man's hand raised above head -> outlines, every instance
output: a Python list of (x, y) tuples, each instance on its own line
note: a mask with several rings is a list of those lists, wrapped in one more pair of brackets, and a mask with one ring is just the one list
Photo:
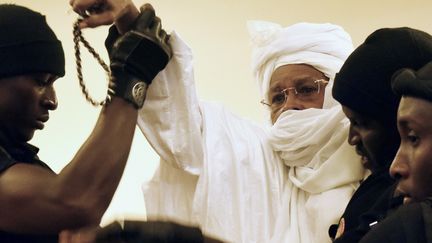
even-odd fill
[(83, 19), (80, 24), (80, 28), (94, 28), (103, 25), (110, 25), (114, 23), (117, 27), (120, 33), (123, 33), (129, 30), (137, 16), (139, 15), (139, 11), (131, 0), (70, 0), (69, 4), (70, 4), (74, 11), (84, 18)]

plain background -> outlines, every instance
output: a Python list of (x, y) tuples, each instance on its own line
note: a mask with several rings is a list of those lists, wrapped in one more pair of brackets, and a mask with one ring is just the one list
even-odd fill
[[(155, 7), (157, 15), (162, 19), (163, 26), (168, 32), (175, 30), (182, 36), (192, 49), (194, 54), (195, 78), (200, 99), (220, 101), (235, 113), (255, 121), (263, 122), (266, 115), (259, 102), (258, 90), (250, 70), (250, 61), (251, 51), (246, 24), (246, 20), (267, 20), (286, 26), (299, 22), (331, 23), (341, 25), (352, 37), (354, 46), (358, 46), (371, 33), (378, 28), (406, 26), (416, 28), (432, 33), (431, 16), (432, 0), (364, 0), (360, 1), (348, 0), (268, 0), (264, 1), (252, 0), (220, 0), (216, 1), (204, 0), (157, 0), (149, 2)], [(72, 36), (72, 25), (77, 16), (70, 8), (68, 0), (22, 0), (10, 1), (0, 0), (0, 3), (13, 3), (26, 6), (47, 15), (47, 20), (63, 43), (66, 56), (66, 76), (55, 83), (59, 103), (59, 107), (56, 112), (51, 113), (51, 118), (43, 132), (37, 132), (31, 143), (41, 148), (39, 156), (51, 166), (55, 171), (59, 171), (73, 156), (90, 133), (96, 121), (100, 108), (96, 108), (87, 103), (81, 93), (76, 77), (74, 51)], [(141, 190), (142, 183), (150, 179), (157, 165), (159, 158), (148, 144), (138, 128), (137, 129), (128, 163), (121, 182), (112, 202), (101, 223), (105, 224), (114, 219), (129, 218), (145, 218), (145, 207)], [(103, 98), (106, 92), (105, 74), (95, 61), (83, 49), (84, 79), (88, 84), (91, 93), (99, 99)], [(84, 30), (83, 34), (106, 61), (107, 57), (103, 43), (106, 35), (107, 27), (101, 27), (97, 29)], [(145, 1), (133, 1), (139, 6)], [(102, 160), (100, 166), (104, 166)]]

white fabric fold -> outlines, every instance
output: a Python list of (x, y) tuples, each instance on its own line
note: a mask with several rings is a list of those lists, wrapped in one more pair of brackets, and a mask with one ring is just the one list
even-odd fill
[[(320, 164), (318, 161), (324, 157), (317, 153), (328, 144), (335, 144), (333, 139), (336, 129), (347, 126), (347, 121), (339, 105), (329, 109), (321, 109), (291, 110), (285, 111), (278, 119), (271, 129), (270, 140), (274, 150), (279, 152), (284, 162), (287, 166), (304, 166), (315, 167), (314, 164)], [(336, 146), (345, 141), (346, 137), (341, 137), (336, 144)], [(334, 148), (330, 148), (328, 151), (333, 154)], [(312, 158), (316, 158), (313, 162)]]
[(284, 164), (289, 168), (288, 178), (284, 186), (284, 198), (273, 236), (272, 242), (330, 242), (327, 232), (329, 225), (334, 224), (343, 212), (351, 196), (364, 174), (364, 170), (360, 161), (353, 148), (346, 142), (349, 126), (349, 122), (345, 117), (339, 105), (328, 109), (311, 109), (300, 111), (285, 111), (271, 129), (270, 142), (274, 151), (277, 151)]
[(139, 113), (138, 126), (161, 158), (161, 164), (151, 181), (143, 185), (147, 214), (149, 219), (171, 220), (190, 225), (199, 225), (205, 233), (230, 242), (267, 242), (273, 230), (282, 197), (283, 184), (287, 177), (286, 169), (271, 148), (267, 138), (267, 130), (251, 121), (238, 117), (219, 104), (198, 101), (196, 94), (193, 73), (191, 51), (175, 32), (169, 40), (174, 49), (174, 56), (165, 70), (158, 75), (149, 88), (144, 107)]
[[(174, 50), (173, 58), (164, 70), (158, 75), (149, 88), (144, 107), (140, 110), (138, 122), (139, 127), (161, 158), (161, 164), (151, 181), (143, 185), (146, 206), (148, 218), (172, 220), (191, 225), (199, 225), (205, 233), (230, 242), (270, 242), (271, 237), (274, 242), (310, 243), (317, 242), (330, 242), (327, 232), (328, 226), (337, 221), (363, 174), (360, 162), (353, 149), (345, 142), (347, 130), (346, 122), (341, 115), (339, 107), (333, 104), (327, 109), (284, 113), (273, 128), (259, 125), (235, 115), (221, 105), (199, 101), (196, 94), (193, 72), (193, 63), (191, 51), (176, 33), (172, 33), (170, 40)], [(309, 134), (310, 138), (296, 139), (300, 132)], [(290, 156), (295, 154), (300, 161), (294, 161)]]
[(151, 145), (165, 162), (169, 163), (173, 166), (184, 170), (194, 175), (199, 175), (201, 168), (204, 154), (201, 133), (201, 118), (193, 74), (192, 55), (191, 51), (187, 44), (180, 40), (177, 34), (173, 31), (170, 43), (172, 45), (174, 60), (169, 62), (165, 70), (157, 75), (148, 89), (147, 96), (143, 108), (139, 111), (138, 125)]

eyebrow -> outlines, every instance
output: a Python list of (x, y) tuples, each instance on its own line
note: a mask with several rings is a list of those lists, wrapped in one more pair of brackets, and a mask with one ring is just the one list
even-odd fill
[(398, 127), (403, 128), (407, 128), (409, 123), (409, 121), (407, 119), (403, 118), (398, 118), (397, 123)]
[(428, 125), (430, 124), (425, 124), (424, 122), (415, 120), (408, 117), (400, 117), (399, 119), (398, 117), (397, 123), (398, 127), (399, 127), (403, 129), (424, 129), (430, 126)]
[[(327, 77), (325, 76), (322, 78), (317, 78), (308, 76), (304, 76), (292, 80), (293, 86), (300, 84), (303, 84), (310, 81), (314, 81), (316, 80), (323, 79), (327, 80)], [(281, 88), (278, 81), (277, 85), (270, 86), (269, 92), (279, 92), (283, 90), (285, 88)]]

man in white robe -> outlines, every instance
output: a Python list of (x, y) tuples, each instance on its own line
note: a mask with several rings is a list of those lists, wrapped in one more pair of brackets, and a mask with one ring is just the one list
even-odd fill
[(261, 125), (237, 116), (218, 103), (210, 103), (199, 100), (196, 94), (191, 51), (176, 33), (172, 33), (170, 40), (173, 50), (173, 57), (165, 70), (158, 75), (149, 88), (145, 104), (138, 119), (139, 127), (161, 158), (160, 165), (151, 181), (143, 185), (148, 219), (170, 220), (201, 227), (204, 233), (215, 236), (229, 242), (291, 242), (295, 243), (330, 242), (327, 232), (329, 225), (337, 222), (358, 183), (364, 176), (364, 170), (353, 148), (346, 143), (349, 123), (331, 96), (331, 87), (334, 76), (352, 50), (351, 38), (341, 27), (330, 24), (318, 24), (300, 23), (284, 28), (276, 24), (254, 20), (249, 26), (254, 46), (253, 71), (260, 86), (263, 99), (268, 101), (268, 92), (273, 72), (284, 65), (307, 65), (319, 72), (330, 81), (325, 87), (321, 109), (288, 110), (274, 117), (272, 124)]

